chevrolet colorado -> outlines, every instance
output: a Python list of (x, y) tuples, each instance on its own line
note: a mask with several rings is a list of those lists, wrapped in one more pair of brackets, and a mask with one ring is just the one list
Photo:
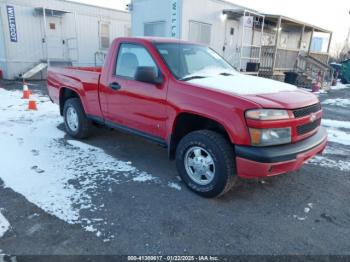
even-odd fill
[(202, 45), (175, 40), (152, 38), (118, 38), (113, 41), (106, 58), (105, 64), (102, 68), (88, 67), (50, 68), (48, 74), (48, 90), (50, 98), (60, 106), (60, 112), (63, 116), (67, 133), (74, 138), (83, 139), (90, 135), (92, 124), (100, 124), (149, 139), (167, 148), (170, 159), (175, 160), (179, 174), (190, 189), (205, 197), (217, 197), (228, 191), (234, 184), (238, 178), (255, 178), (273, 176), (297, 170), (309, 159), (323, 151), (327, 143), (327, 133), (321, 125), (322, 109), (317, 97), (294, 86), (271, 80), (242, 74), (236, 71), (227, 62), (211, 49)]

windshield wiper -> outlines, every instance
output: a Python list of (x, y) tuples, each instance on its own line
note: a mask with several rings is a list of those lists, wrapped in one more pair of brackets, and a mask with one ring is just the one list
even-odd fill
[(188, 76), (190, 77), (185, 77), (179, 80), (182, 81), (189, 81), (195, 79), (202, 79), (207, 77), (204, 76)]
[(225, 76), (230, 76), (234, 75), (226, 72), (222, 72), (224, 73), (220, 73), (220, 75)]
[[(209, 76), (204, 76), (194, 75), (192, 76), (185, 77), (179, 80), (182, 81), (189, 81), (195, 79), (201, 79), (206, 78)], [(227, 76), (232, 76), (233, 74), (225, 72), (221, 73), (218, 75)]]

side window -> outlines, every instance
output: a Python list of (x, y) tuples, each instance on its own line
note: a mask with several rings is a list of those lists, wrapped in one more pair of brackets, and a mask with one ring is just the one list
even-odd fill
[(143, 46), (135, 44), (121, 44), (118, 55), (116, 69), (116, 75), (119, 76), (126, 77), (134, 79), (136, 73), (137, 67), (152, 67), (156, 74), (158, 74), (158, 69), (156, 64), (151, 56), (147, 50)]

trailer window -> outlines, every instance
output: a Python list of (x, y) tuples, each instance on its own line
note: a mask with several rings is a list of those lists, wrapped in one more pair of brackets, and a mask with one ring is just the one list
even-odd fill
[(189, 24), (189, 40), (193, 42), (200, 43), (208, 45), (210, 45), (211, 39), (211, 26), (210, 24), (194, 21), (190, 21)]
[(55, 23), (51, 23), (50, 22), (49, 27), (51, 30), (55, 30), (56, 28), (56, 24)]
[(144, 36), (149, 36), (164, 37), (165, 35), (165, 22), (163, 21), (157, 21), (159, 22), (155, 22), (145, 23), (144, 26)]
[(108, 49), (110, 45), (110, 25), (107, 23), (100, 23), (100, 49)]

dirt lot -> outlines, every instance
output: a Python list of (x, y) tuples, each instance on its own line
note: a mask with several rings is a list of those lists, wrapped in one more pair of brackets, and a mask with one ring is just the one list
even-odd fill
[(340, 255), (350, 255), (350, 211), (349, 204), (350, 180), (350, 88), (333, 90), (326, 94), (320, 94), (325, 113), (323, 125), (327, 126), (331, 141), (324, 155), (317, 158), (297, 172), (263, 180), (241, 181), (229, 194), (219, 199), (204, 199), (190, 192), (178, 178), (174, 163), (168, 161), (166, 149), (132, 136), (102, 128), (97, 128), (93, 137), (84, 141), (74, 141), (63, 133), (62, 119), (58, 115), (58, 108), (45, 97), (44, 83), (35, 82), (31, 87), (38, 101), (39, 112), (30, 113), (23, 110), (25, 102), (17, 98), (21, 92), (12, 91), (21, 87), (19, 83), (2, 83), (0, 86), (11, 92), (0, 89), (0, 143), (1, 147), (0, 170), (0, 224), (2, 218), (8, 222), (0, 233), (0, 253), (14, 255), (72, 254), (76, 255), (141, 254), (156, 255), (160, 254), (255, 255), (279, 255), (296, 254), (319, 255), (325, 254)]

